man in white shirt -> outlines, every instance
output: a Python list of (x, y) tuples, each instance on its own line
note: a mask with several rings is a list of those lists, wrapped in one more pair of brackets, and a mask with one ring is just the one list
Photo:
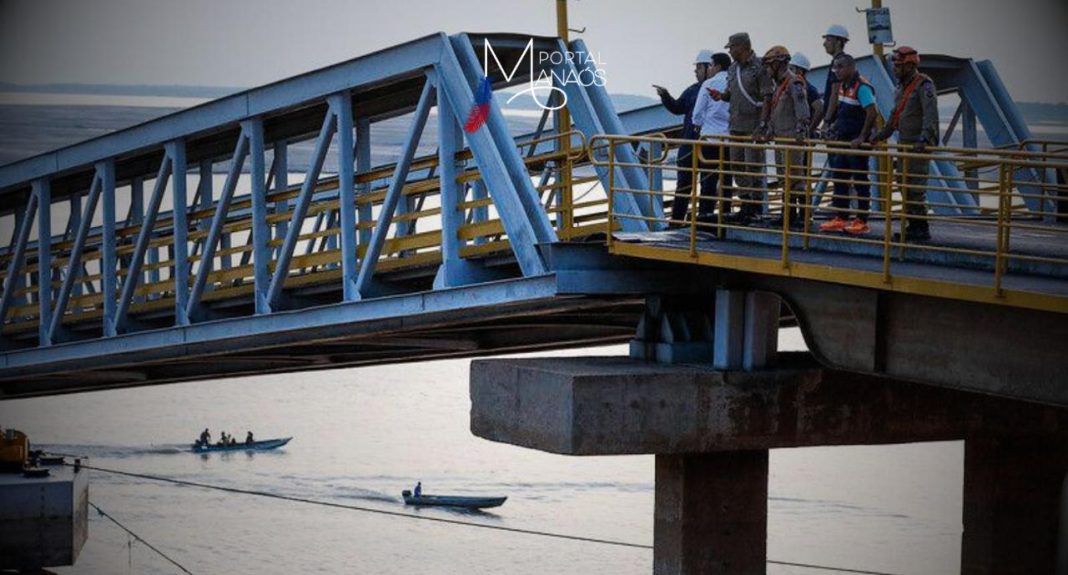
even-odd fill
[[(699, 128), (699, 137), (725, 135), (729, 134), (729, 103), (725, 101), (716, 101), (711, 96), (711, 91), (723, 92), (727, 87), (727, 73), (731, 60), (725, 52), (712, 55), (711, 77), (703, 82), (698, 93), (692, 116), (694, 125)], [(715, 209), (714, 202), (708, 199), (718, 197), (718, 189), (721, 176), (718, 172), (706, 172), (701, 175), (700, 195), (702, 199), (699, 203), (698, 220), (710, 221)], [(730, 153), (724, 145), (703, 145), (701, 156), (710, 160), (698, 162), (702, 170), (718, 170), (721, 165), (717, 158), (723, 157), (725, 167)], [(673, 208), (672, 220), (684, 220), (690, 202), (683, 198), (676, 198)], [(725, 215), (729, 210), (729, 205), (721, 205), (721, 210)], [(730, 176), (724, 175), (724, 180), (729, 184)]]

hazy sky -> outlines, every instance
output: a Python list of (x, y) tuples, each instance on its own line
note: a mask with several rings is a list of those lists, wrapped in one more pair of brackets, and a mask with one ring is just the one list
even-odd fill
[[(549, 35), (555, 32), (554, 0), (139, 0), (0, 0), (0, 82), (35, 83), (187, 84), (225, 86), (252, 86), (291, 76), (436, 31), (520, 32)], [(731, 32), (749, 30), (759, 51), (777, 43), (807, 53), (817, 66), (827, 61), (819, 38), (829, 23), (844, 23), (855, 36), (849, 50), (857, 55), (871, 52), (864, 33), (864, 16), (853, 11), (862, 0), (571, 0), (571, 27), (586, 27), (585, 40), (592, 51), (600, 53), (610, 92), (652, 94), (651, 82), (679, 89), (692, 80), (691, 59), (698, 48), (720, 49)], [(885, 0), (891, 10), (895, 38), (922, 51), (993, 60), (1015, 99), (1054, 102), (1068, 102), (1068, 32), (1068, 0)]]

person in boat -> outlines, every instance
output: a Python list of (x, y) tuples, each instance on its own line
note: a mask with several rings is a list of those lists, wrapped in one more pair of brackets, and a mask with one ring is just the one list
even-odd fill
[(255, 442), (254, 437), (252, 432), (248, 430), (247, 435), (245, 441), (246, 444), (251, 444)]
[(205, 428), (200, 435), (199, 444), (205, 446), (210, 445), (211, 436), (208, 428)]
[(234, 446), (237, 444), (236, 439), (232, 436), (230, 436), (228, 445), (230, 446)]
[(224, 447), (228, 445), (228, 436), (224, 430), (220, 435), (220, 439), (217, 445), (217, 446), (222, 447)]
[(413, 491), (413, 494), (415, 498), (421, 497), (422, 489), (421, 485), (421, 481), (419, 481), (415, 487)]

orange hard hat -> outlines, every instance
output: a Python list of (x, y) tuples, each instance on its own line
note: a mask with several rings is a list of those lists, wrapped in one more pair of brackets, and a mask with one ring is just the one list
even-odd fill
[(907, 46), (899, 46), (893, 52), (892, 57), (892, 61), (897, 64), (913, 63), (918, 66), (920, 63), (920, 57), (918, 52), (914, 48)]
[(768, 50), (763, 57), (763, 62), (768, 62), (777, 60), (784, 61), (790, 61), (790, 53), (788, 49), (780, 45), (776, 45)]

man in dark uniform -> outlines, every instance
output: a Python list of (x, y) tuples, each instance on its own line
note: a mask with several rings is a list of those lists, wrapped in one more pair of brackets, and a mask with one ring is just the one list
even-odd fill
[[(805, 80), (788, 69), (791, 56), (786, 47), (774, 46), (762, 58), (770, 76), (777, 86), (771, 100), (769, 116), (769, 136), (788, 145), (800, 145), (808, 135), (810, 124), (810, 114)], [(776, 149), (775, 154), (776, 171), (783, 186), (784, 199), (782, 216), (772, 222), (772, 226), (781, 227), (784, 223), (784, 217), (788, 212), (790, 228), (802, 228), (805, 181), (807, 170), (804, 151), (785, 151)], [(784, 200), (788, 189), (791, 195), (790, 203)], [(786, 163), (790, 163), (790, 171), (786, 170)], [(787, 178), (790, 182), (787, 188)]]
[[(927, 76), (918, 72), (920, 57), (916, 50), (907, 46), (901, 46), (894, 50), (892, 58), (894, 72), (899, 81), (895, 96), (895, 109), (890, 119), (881, 131), (872, 136), (872, 144), (886, 140), (896, 131), (898, 135), (898, 143), (908, 145), (911, 153), (925, 153), (927, 146), (937, 145), (939, 141), (939, 122), (936, 89), (933, 81)], [(917, 242), (929, 240), (931, 236), (927, 219), (926, 188), (929, 171), (929, 160), (902, 158), (906, 204), (906, 228), (895, 241)]]
[[(701, 50), (695, 59), (694, 66), (695, 83), (686, 88), (679, 98), (675, 99), (665, 87), (653, 85), (662, 103), (671, 113), (684, 116), (681, 139), (697, 139), (699, 127), (693, 125), (692, 116), (701, 84), (712, 75), (712, 52), (708, 50)], [(677, 151), (676, 163), (678, 167), (675, 194), (688, 196), (691, 194), (692, 180), (692, 145), (681, 145)], [(689, 199), (674, 198), (672, 209), (672, 220), (671, 225), (682, 225), (681, 220), (685, 220)]]
[[(726, 91), (711, 94), (713, 98), (730, 102), (729, 119), (730, 135), (747, 137), (756, 142), (764, 141), (768, 132), (768, 122), (774, 86), (762, 61), (753, 51), (749, 34), (742, 32), (730, 36), (727, 46), (733, 61), (728, 71)], [(764, 199), (764, 173), (766, 157), (763, 149), (735, 146), (730, 146), (731, 167), (735, 174), (734, 180), (743, 203), (740, 212), (729, 217), (730, 222), (748, 226), (761, 212)]]

